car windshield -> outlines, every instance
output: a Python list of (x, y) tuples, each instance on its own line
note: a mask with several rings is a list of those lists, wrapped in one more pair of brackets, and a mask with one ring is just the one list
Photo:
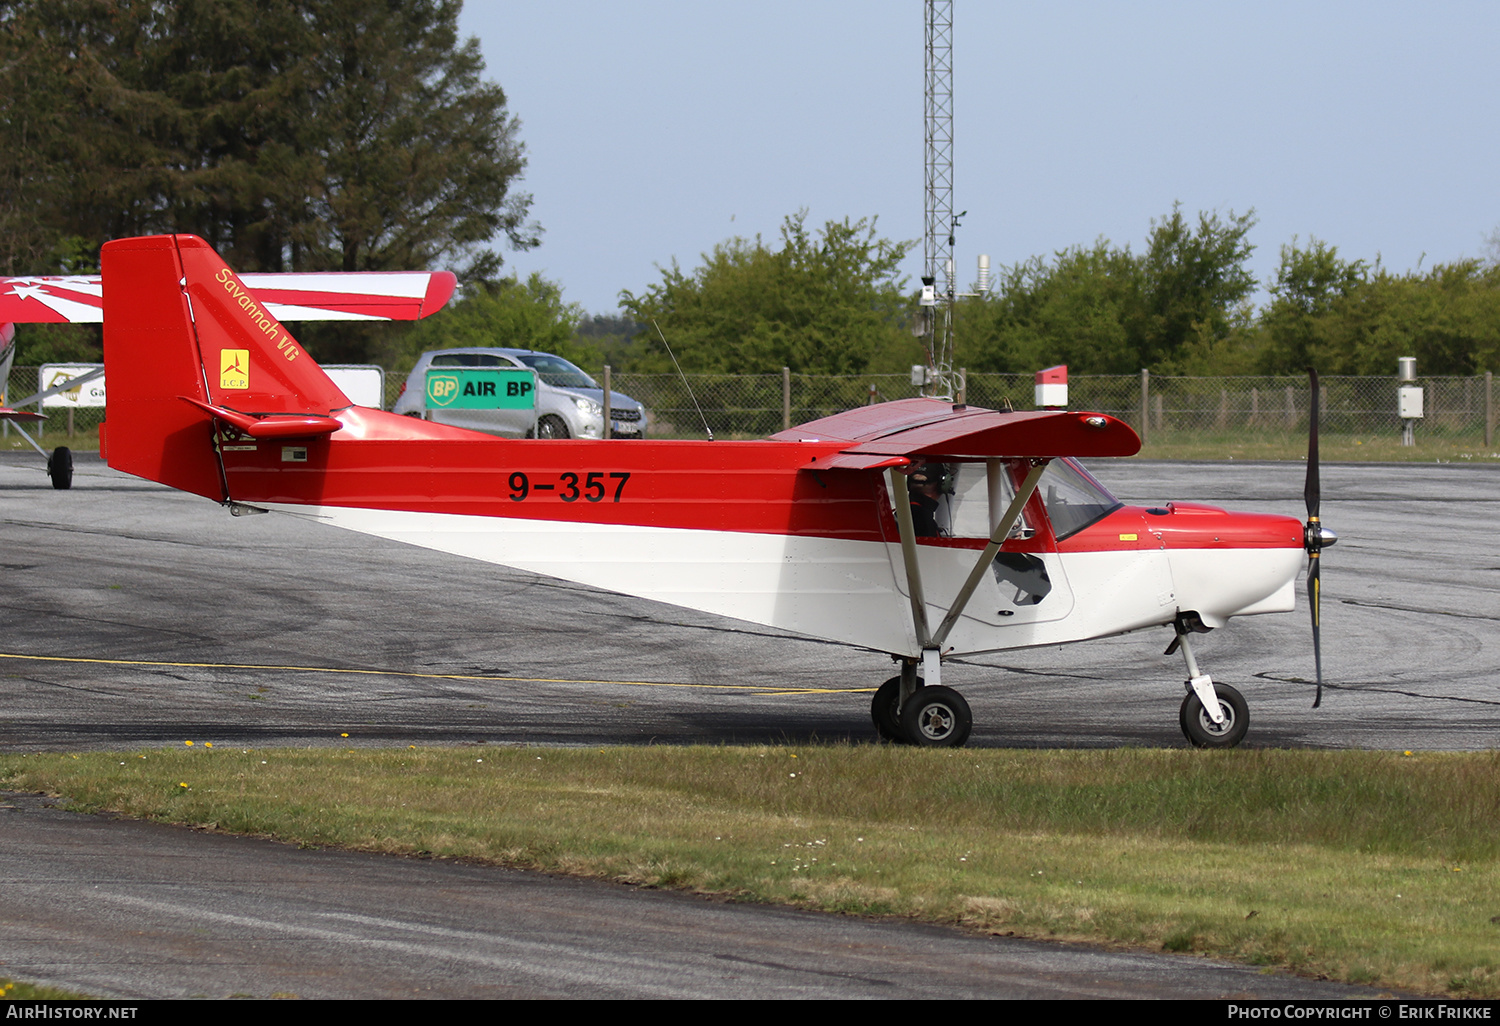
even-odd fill
[(461, 367), (492, 367), (513, 366), (510, 362), (492, 354), (470, 353), (442, 353), (434, 356), (431, 362), (431, 366)]
[(557, 356), (537, 353), (517, 354), (517, 359), (535, 370), (544, 382), (554, 387), (589, 388), (599, 387), (593, 379), (578, 367)]

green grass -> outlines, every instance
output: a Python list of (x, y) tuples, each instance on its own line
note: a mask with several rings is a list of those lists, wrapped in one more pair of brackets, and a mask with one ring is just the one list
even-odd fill
[(86, 995), (61, 989), (13, 981), (7, 978), (0, 977), (0, 1001), (61, 1000), (92, 1000)]
[(1446, 754), (1268, 751), (932, 751), (892, 747), (519, 749), (492, 748), (320, 751), (211, 749), (193, 748), (117, 754), (0, 756), (0, 787), (64, 794), (78, 806), (310, 845), (450, 857), (857, 914), (904, 916), (998, 933), (1207, 954), (1362, 983), (1464, 997), (1500, 996), (1500, 753)]
[[(65, 421), (61, 429), (52, 424), (40, 440), (41, 446), (49, 452), (60, 446), (65, 446), (75, 451), (97, 452), (99, 448), (99, 431), (97, 426), (86, 430), (79, 429), (70, 439), (65, 431)], [(35, 452), (30, 446), (13, 431), (6, 437), (0, 438), (0, 451), (20, 451)], [(31, 437), (36, 438), (34, 425), (26, 425), (26, 430)]]

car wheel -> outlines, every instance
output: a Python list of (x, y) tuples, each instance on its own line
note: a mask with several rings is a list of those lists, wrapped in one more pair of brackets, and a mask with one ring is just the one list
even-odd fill
[(536, 437), (542, 439), (568, 439), (570, 435), (567, 425), (562, 419), (554, 415), (546, 415), (539, 419), (536, 429)]

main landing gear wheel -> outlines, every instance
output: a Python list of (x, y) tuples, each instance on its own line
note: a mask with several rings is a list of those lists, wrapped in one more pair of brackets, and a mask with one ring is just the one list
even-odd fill
[(1180, 712), (1180, 722), (1184, 735), (1197, 748), (1231, 748), (1239, 744), (1246, 734), (1249, 722), (1247, 703), (1238, 690), (1225, 684), (1214, 684), (1215, 689), (1225, 720), (1222, 724), (1215, 724), (1196, 695), (1190, 691), (1184, 699)]
[(66, 490), (71, 488), (73, 476), (73, 461), (71, 452), (68, 447), (57, 447), (48, 458), (47, 471), (55, 490)]
[(958, 692), (944, 686), (927, 686), (919, 689), (907, 702), (901, 713), (901, 727), (909, 744), (925, 747), (960, 747), (965, 743), (972, 729), (972, 715), (968, 704)]
[(888, 680), (876, 690), (871, 706), (871, 716), (875, 727), (882, 740), (904, 744), (907, 738), (901, 728), (897, 713), (899, 702), (901, 679), (899, 675)]

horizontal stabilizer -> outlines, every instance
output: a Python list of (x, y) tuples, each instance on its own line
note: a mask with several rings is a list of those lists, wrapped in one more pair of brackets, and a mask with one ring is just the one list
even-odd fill
[(186, 396), (178, 397), (230, 424), (244, 433), (256, 438), (283, 438), (310, 437), (331, 434), (343, 426), (339, 420), (326, 416), (302, 414), (278, 414), (256, 415), (242, 413)]

